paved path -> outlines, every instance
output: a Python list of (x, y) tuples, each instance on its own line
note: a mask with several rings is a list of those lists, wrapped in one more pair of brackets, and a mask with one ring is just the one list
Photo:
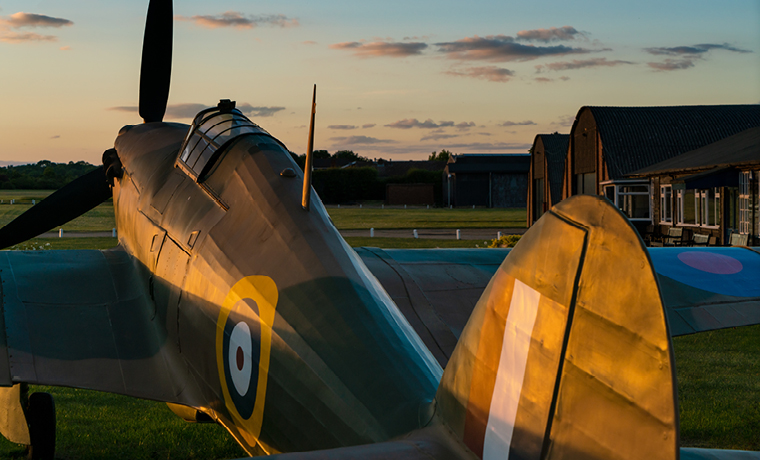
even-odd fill
[[(499, 231), (504, 235), (511, 234), (523, 234), (527, 228), (511, 228), (493, 229), (471, 228), (470, 229), (460, 229), (460, 239), (467, 240), (483, 240), (496, 238)], [(435, 239), (456, 239), (456, 229), (424, 229), (417, 229), (418, 238)], [(375, 237), (396, 238), (414, 238), (413, 229), (377, 229), (373, 232)], [(95, 237), (112, 237), (112, 231), (94, 232), (63, 231), (63, 237), (70, 238)], [(370, 229), (359, 229), (357, 230), (340, 230), (341, 235), (345, 237), (370, 237)], [(43, 233), (39, 238), (59, 238), (59, 231)]]
[[(96, 237), (113, 237), (112, 231), (92, 232), (63, 231), (63, 237), (68, 238)], [(42, 234), (37, 237), (39, 238), (59, 238), (59, 231), (53, 232), (47, 232)]]
[[(460, 239), (467, 240), (483, 240), (496, 238), (499, 231), (504, 235), (511, 234), (523, 234), (528, 229), (524, 228), (504, 228), (500, 229), (496, 228), (492, 229), (470, 228), (470, 229), (460, 229)], [(435, 239), (456, 239), (456, 229), (421, 229), (417, 229), (418, 238)], [(375, 229), (374, 234), (375, 237), (398, 238), (414, 238), (413, 229)], [(370, 237), (370, 229), (361, 229), (359, 230), (340, 230), (341, 235), (345, 237)]]

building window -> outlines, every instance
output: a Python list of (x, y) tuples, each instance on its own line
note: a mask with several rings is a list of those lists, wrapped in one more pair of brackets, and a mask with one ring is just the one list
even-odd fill
[(720, 195), (719, 188), (715, 188), (711, 189), (698, 191), (698, 200), (700, 204), (699, 208), (700, 214), (700, 225), (707, 227), (716, 227), (720, 225)]
[(750, 186), (750, 171), (743, 171), (739, 178), (739, 197), (738, 201), (739, 223), (739, 233), (744, 234), (750, 234), (752, 223), (751, 219)]
[(716, 227), (720, 225), (720, 188), (711, 188), (713, 189), (699, 190), (690, 189), (686, 190), (678, 190), (676, 196), (676, 206), (677, 224), (682, 225), (710, 227)]
[(631, 219), (650, 219), (649, 192), (649, 185), (620, 185), (617, 191), (617, 203), (622, 212)]
[(636, 220), (640, 221), (644, 220), (651, 221), (650, 190), (649, 184), (645, 183), (624, 183), (616, 184), (604, 184), (603, 190), (604, 196), (614, 204), (631, 220)]
[(534, 179), (534, 192), (533, 196), (534, 200), (534, 221), (538, 220), (541, 217), (545, 210), (544, 197), (544, 181), (543, 177), (538, 179)]
[(697, 202), (698, 196), (694, 189), (689, 190), (678, 190), (677, 196), (678, 216), (678, 225), (690, 225), (694, 226), (698, 224), (697, 218), (698, 214), (699, 206)]
[(663, 223), (667, 223), (672, 224), (673, 220), (673, 211), (672, 204), (673, 206), (672, 193), (672, 185), (660, 185), (660, 221)]
[(591, 172), (593, 173), (577, 174), (575, 175), (576, 189), (576, 195), (596, 195), (596, 176), (595, 172)]

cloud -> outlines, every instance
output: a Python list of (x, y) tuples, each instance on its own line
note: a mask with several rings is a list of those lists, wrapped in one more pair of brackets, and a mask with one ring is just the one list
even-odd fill
[(355, 145), (380, 144), (384, 144), (395, 143), (396, 141), (385, 139), (378, 139), (373, 137), (363, 136), (350, 136), (346, 137), (333, 137), (329, 139), (344, 145)]
[(24, 33), (8, 32), (4, 32), (0, 29), (0, 41), (10, 43), (38, 42), (45, 41), (50, 42), (54, 42), (58, 40), (57, 36), (46, 35), (42, 35), (34, 33)]
[(241, 104), (237, 104), (237, 107), (242, 113), (256, 117), (270, 117), (274, 115), (280, 111), (285, 110), (285, 107), (280, 107), (252, 106), (248, 103), (243, 103)]
[(363, 130), (364, 129), (367, 129), (372, 128), (376, 126), (376, 124), (366, 124), (362, 125)]
[(483, 67), (475, 67), (462, 70), (451, 70), (444, 73), (450, 75), (482, 79), (494, 82), (506, 82), (510, 80), (510, 77), (514, 76), (514, 72), (508, 69), (491, 66), (487, 66)]
[(594, 59), (580, 60), (575, 60), (568, 62), (558, 62), (535, 66), (538, 74), (544, 69), (553, 71), (574, 70), (583, 68), (598, 67), (612, 67), (620, 65), (630, 65), (635, 63), (629, 61), (617, 60), (610, 61), (605, 58), (592, 58)]
[(58, 139), (62, 136), (58, 135), (53, 135), (55, 136), (51, 136), (50, 139)]
[(354, 125), (329, 125), (328, 127), (329, 129), (340, 130), (350, 130), (357, 129), (358, 127)]
[(577, 31), (574, 27), (568, 26), (564, 26), (559, 28), (553, 27), (546, 29), (523, 30), (517, 33), (517, 39), (529, 41), (537, 41), (546, 42), (564, 40), (574, 40), (577, 35), (585, 38), (585, 35)]
[(312, 40), (306, 40), (308, 41), (303, 41), (302, 44), (307, 45), (317, 45), (317, 42)]
[(113, 107), (109, 107), (107, 110), (115, 111), (128, 112), (138, 112), (138, 107), (136, 106), (117, 106)]
[(71, 47), (69, 46), (65, 46), (58, 48), (63, 51), (67, 51), (71, 50)]
[(416, 119), (405, 119), (389, 124), (385, 125), (386, 127), (404, 129), (416, 128), (431, 129), (437, 128), (454, 126), (454, 121), (441, 121), (440, 123), (436, 123), (431, 119), (421, 122)]
[(540, 83), (545, 83), (554, 81), (553, 79), (542, 77), (538, 77), (534, 78), (534, 80)]
[(583, 54), (598, 51), (604, 51), (608, 49), (592, 50), (581, 48), (575, 48), (562, 45), (548, 46), (523, 45), (515, 42), (513, 37), (502, 35), (480, 37), (479, 36), (469, 37), (452, 42), (437, 43), (436, 46), (451, 59), (464, 60), (482, 60), (498, 62), (515, 61), (528, 61), (544, 56), (555, 56), (573, 54)]
[(73, 25), (72, 21), (66, 19), (31, 13), (19, 12), (7, 17), (0, 17), (0, 41), (8, 43), (41, 42), (54, 42), (58, 40), (57, 36), (49, 35), (45, 35), (29, 32), (15, 32), (10, 29), (46, 27), (60, 28), (60, 27)]
[(680, 56), (688, 55), (693, 56), (701, 55), (711, 50), (723, 50), (741, 53), (750, 53), (753, 51), (737, 48), (726, 43), (722, 44), (701, 44), (689, 46), (665, 47), (659, 47), (647, 48), (643, 49), (650, 54), (655, 55)]
[(354, 55), (362, 57), (404, 57), (416, 55), (420, 55), (429, 45), (419, 42), (390, 42), (376, 41), (371, 43), (351, 42), (346, 42), (334, 44), (329, 46), (330, 49), (343, 50), (349, 50), (353, 51)]
[(695, 66), (693, 59), (673, 59), (669, 58), (662, 62), (649, 62), (647, 65), (656, 71), (668, 71), (688, 69)]
[(498, 125), (504, 127), (521, 126), (525, 126), (536, 125), (536, 123), (530, 120), (524, 120), (526, 121), (519, 122), (507, 121), (500, 124)]
[[(183, 103), (181, 104), (172, 104), (167, 106), (165, 117), (172, 119), (193, 119), (197, 113), (211, 106), (205, 104), (191, 103)], [(257, 117), (269, 117), (280, 111), (285, 110), (285, 107), (255, 107), (247, 103), (236, 104), (236, 108), (246, 115)], [(109, 108), (108, 110), (127, 112), (138, 112), (138, 106), (118, 106)]]
[(455, 127), (460, 131), (466, 131), (475, 126), (477, 125), (473, 122), (462, 122), (455, 125)]
[(725, 43), (723, 44), (702, 44), (687, 46), (646, 48), (643, 50), (652, 55), (659, 56), (670, 56), (662, 62), (648, 62), (648, 66), (656, 71), (668, 71), (688, 69), (695, 66), (695, 60), (703, 59), (708, 52), (712, 50), (722, 50), (740, 53), (751, 53), (752, 51), (738, 48)]
[(453, 134), (434, 134), (427, 136), (423, 137), (420, 139), (421, 141), (446, 139), (459, 137), (459, 135)]
[(572, 126), (575, 121), (575, 116), (573, 115), (565, 115), (567, 116), (562, 116), (555, 122), (550, 123), (554, 125), (566, 127), (567, 126)]
[(520, 143), (508, 143), (504, 142), (492, 143), (485, 143), (478, 142), (474, 143), (450, 144), (445, 147), (448, 149), (455, 149), (461, 151), (468, 151), (472, 152), (483, 151), (514, 151), (525, 152), (532, 147), (532, 144)]
[(70, 26), (74, 24), (72, 21), (65, 19), (52, 17), (44, 15), (22, 12), (18, 12), (6, 18), (0, 18), (0, 25), (4, 25), (11, 28), (30, 27), (52, 27), (59, 28), (65, 26)]
[(193, 119), (200, 111), (210, 107), (210, 106), (204, 104), (188, 103), (183, 104), (176, 104), (168, 105), (166, 109), (166, 118), (181, 119)]
[(283, 28), (288, 27), (294, 27), (299, 25), (298, 20), (289, 18), (283, 14), (273, 15), (245, 15), (239, 12), (228, 11), (218, 15), (198, 15), (190, 17), (180, 16), (174, 18), (178, 20), (192, 22), (201, 27), (214, 29), (217, 28), (230, 27), (240, 29), (249, 29), (264, 25), (278, 26)]

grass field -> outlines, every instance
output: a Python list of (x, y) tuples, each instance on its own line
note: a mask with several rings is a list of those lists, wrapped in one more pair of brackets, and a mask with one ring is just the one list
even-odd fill
[(443, 208), (408, 208), (410, 209), (368, 207), (360, 208), (356, 206), (346, 207), (339, 207), (329, 206), (328, 211), (333, 222), (338, 229), (356, 229), (427, 228), (504, 228), (509, 227), (524, 228), (526, 224), (526, 210), (518, 208), (497, 209), (477, 208), (476, 209), (464, 208), (449, 209)]
[[(109, 200), (75, 219), (63, 225), (64, 231), (110, 231), (115, 225), (113, 203)], [(0, 204), (0, 226), (5, 225), (33, 206), (22, 204)], [(50, 230), (56, 230), (61, 227), (56, 227)]]
[[(526, 211), (522, 209), (471, 209), (411, 208), (407, 209), (391, 208), (361, 208), (354, 206), (350, 207), (329, 207), (328, 211), (337, 229), (352, 229), (433, 228), (463, 229), (468, 228), (524, 228), (526, 224)], [(115, 227), (112, 201), (108, 201), (63, 226), (64, 231), (108, 231)], [(5, 225), (32, 206), (28, 204), (0, 204), (0, 226)]]

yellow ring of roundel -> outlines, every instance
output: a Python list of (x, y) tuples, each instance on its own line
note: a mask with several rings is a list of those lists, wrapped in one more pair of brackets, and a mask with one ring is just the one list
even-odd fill
[[(243, 434), (254, 438), (249, 440), (253, 444), (259, 437), (263, 420), (263, 415), (271, 347), (272, 329), (278, 297), (278, 291), (275, 283), (269, 276), (249, 276), (240, 280), (231, 288), (224, 301), (217, 321), (216, 338), (216, 346), (217, 364), (225, 405), (231, 415), (233, 421)], [(252, 414), (248, 419), (244, 419), (239, 413), (232, 400), (224, 373), (223, 338), (225, 324), (232, 309), (242, 299), (251, 299), (256, 302), (259, 308), (261, 331), (259, 370), (256, 397)]]

